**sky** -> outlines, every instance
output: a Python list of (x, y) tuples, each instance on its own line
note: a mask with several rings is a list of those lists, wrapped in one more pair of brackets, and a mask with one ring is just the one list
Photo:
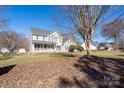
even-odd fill
[(8, 24), (9, 28), (15, 31), (24, 33), (27, 37), (29, 34), (30, 28), (32, 27), (44, 29), (49, 30), (54, 30), (53, 20), (53, 16), (54, 12), (53, 11), (55, 10), (55, 6), (12, 6), (9, 10), (8, 12), (9, 16), (9, 20)]
[[(8, 10), (7, 12), (9, 20), (8, 25), (9, 28), (17, 32), (20, 32), (24, 34), (28, 37), (29, 36), (30, 28), (32, 27), (44, 29), (52, 31), (56, 30), (55, 27), (54, 23), (54, 19), (53, 15), (55, 14), (57, 7), (58, 6), (49, 6), (43, 5), (39, 6), (35, 5), (36, 6), (32, 5), (33, 6), (29, 5), (26, 6), (22, 5), (18, 6), (18, 5), (16, 6), (11, 6)], [(102, 29), (100, 26), (97, 30), (97, 34), (99, 35), (95, 36), (94, 41), (102, 42), (105, 41), (109, 41), (105, 39), (106, 38), (101, 37), (100, 33), (99, 33)], [(107, 22), (111, 21), (112, 20), (118, 15), (120, 14), (116, 12), (113, 12), (113, 16), (109, 18)], [(123, 7), (123, 5), (120, 9), (120, 12), (124, 12)]]

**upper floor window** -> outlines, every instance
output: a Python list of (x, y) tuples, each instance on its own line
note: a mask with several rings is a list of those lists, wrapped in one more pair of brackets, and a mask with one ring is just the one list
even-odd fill
[(58, 42), (61, 42), (61, 38), (56, 38), (57, 43)]
[(61, 38), (59, 40), (61, 43)]
[(45, 35), (44, 37), (44, 41), (49, 41), (46, 39), (48, 39)]
[(59, 38), (58, 37), (57, 42), (61, 42), (61, 39)]
[(37, 36), (35, 35), (33, 35), (32, 38), (33, 40), (37, 40)]
[(56, 42), (57, 40), (58, 39), (54, 37), (53, 42)]
[(43, 36), (38, 36), (38, 40), (42, 41), (43, 40)]
[(51, 36), (50, 38), (49, 36), (49, 41), (53, 42), (51, 41), (53, 41)]

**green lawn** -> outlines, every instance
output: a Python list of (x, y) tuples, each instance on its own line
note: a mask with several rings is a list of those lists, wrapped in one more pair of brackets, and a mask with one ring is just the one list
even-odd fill
[(4, 66), (14, 64), (20, 64), (32, 62), (36, 62), (47, 61), (57, 60), (61, 57), (58, 56), (58, 57), (54, 55), (48, 54), (37, 54), (33, 55), (25, 54), (18, 54), (16, 55), (11, 55), (3, 57), (2, 55), (0, 58), (0, 66)]
[[(116, 51), (91, 51), (91, 55), (100, 56), (100, 57), (113, 58), (124, 59), (124, 52)], [(81, 55), (83, 55), (81, 54), (86, 55), (86, 51), (83, 51), (83, 53), (77, 53)]]
[[(77, 56), (86, 55), (86, 51), (84, 51), (80, 53), (71, 53), (73, 54), (69, 53), (66, 53), (62, 55), (56, 54), (57, 55), (47, 54), (38, 54), (32, 55), (26, 54), (10, 55), (5, 57), (1, 56), (0, 57), (0, 66), (4, 66), (14, 64), (20, 64), (32, 62), (36, 62), (51, 61), (58, 60), (65, 57), (69, 57), (70, 55), (70, 57), (74, 55)], [(114, 51), (91, 51), (91, 54), (97, 56), (103, 57), (112, 58), (124, 59), (124, 52)]]

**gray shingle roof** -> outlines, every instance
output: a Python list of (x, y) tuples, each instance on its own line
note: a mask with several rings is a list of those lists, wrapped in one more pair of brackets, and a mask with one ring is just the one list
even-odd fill
[(32, 34), (37, 35), (47, 36), (51, 34), (52, 33), (54, 32), (46, 30), (35, 28), (31, 28), (31, 30)]

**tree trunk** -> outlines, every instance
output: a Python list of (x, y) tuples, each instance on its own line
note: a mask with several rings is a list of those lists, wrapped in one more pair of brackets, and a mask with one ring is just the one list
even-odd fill
[(87, 57), (90, 57), (90, 47), (91, 41), (85, 41), (85, 45), (87, 53)]
[(87, 57), (90, 57), (90, 49), (92, 38), (94, 33), (94, 29), (92, 27), (92, 30), (91, 28), (89, 32), (91, 33), (88, 33), (84, 39), (85, 43), (85, 45), (87, 53)]
[(91, 50), (87, 49), (87, 57), (90, 57), (90, 51)]
[(115, 37), (114, 42), (114, 49), (117, 50), (117, 41)]

